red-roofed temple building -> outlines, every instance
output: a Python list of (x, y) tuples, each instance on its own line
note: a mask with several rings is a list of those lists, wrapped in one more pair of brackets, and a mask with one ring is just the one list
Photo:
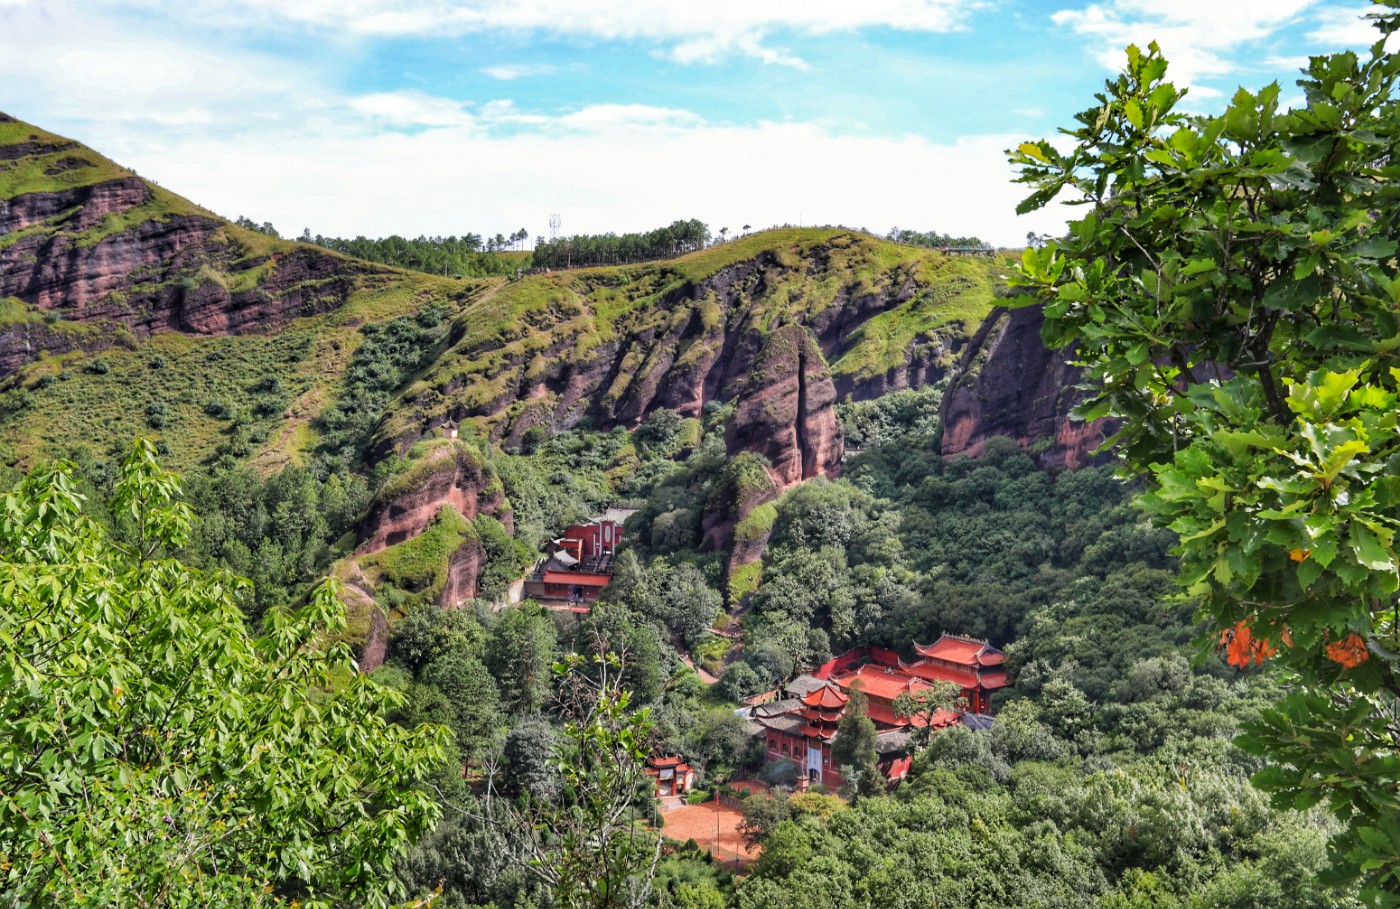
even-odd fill
[[(832, 765), (830, 748), (853, 691), (859, 689), (865, 696), (866, 714), (876, 725), (880, 769), (892, 783), (902, 778), (909, 769), (908, 745), (910, 731), (916, 728), (942, 729), (956, 724), (985, 725), (992, 693), (1009, 685), (1001, 652), (984, 641), (946, 634), (932, 645), (914, 645), (919, 659), (906, 663), (892, 650), (875, 647), (853, 651), (835, 659), (806, 676), (799, 677), (786, 685), (788, 697), (751, 708), (750, 731), (765, 738), (770, 760), (790, 759), (798, 765), (805, 782), (835, 787), (842, 784), (839, 768)], [(896, 714), (894, 702), (902, 694), (914, 695), (931, 688), (934, 681), (950, 681), (960, 686), (963, 706), (957, 710), (938, 710), (932, 717)]]
[(1009, 686), (1009, 677), (1003, 666), (1004, 658), (1002, 652), (984, 641), (946, 633), (932, 645), (915, 645), (915, 650), (922, 659), (909, 663), (899, 662), (901, 670), (920, 679), (950, 681), (959, 685), (965, 702), (972, 713), (985, 713), (989, 711), (991, 694)]
[(602, 591), (611, 581), (614, 571), (614, 556), (623, 536), (624, 528), (621, 522), (605, 518), (569, 527), (560, 539), (554, 540), (550, 546), (551, 552), (524, 583), (524, 595), (546, 603), (561, 602), (580, 606), (597, 602)]
[(657, 798), (686, 795), (694, 785), (695, 775), (693, 768), (679, 757), (674, 755), (647, 758), (645, 769), (656, 785)]

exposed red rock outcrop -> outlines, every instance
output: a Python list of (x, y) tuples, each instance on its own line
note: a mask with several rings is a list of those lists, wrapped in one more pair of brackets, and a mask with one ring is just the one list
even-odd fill
[[(427, 444), (427, 450), (385, 488), (360, 525), (356, 560), (419, 536), (437, 519), (444, 506), (450, 506), (468, 522), (480, 515), (491, 515), (513, 534), (513, 516), (505, 501), (502, 486), (470, 444), (441, 438)], [(478, 595), (480, 577), (487, 560), (486, 550), (476, 535), (470, 535), (448, 558), (446, 580), (436, 600), (446, 609)]]
[(421, 534), (431, 524), (444, 504), (451, 504), (468, 522), (481, 513), (494, 514), (502, 510), (504, 495), (500, 485), (488, 478), (486, 469), (478, 454), (464, 443), (442, 440), (435, 443), (402, 474), (389, 483), (360, 525), (358, 554), (370, 554)]
[(817, 476), (834, 476), (844, 453), (844, 436), (834, 408), (837, 398), (828, 367), (811, 333), (801, 325), (787, 325), (773, 332), (754, 364), (739, 398), (735, 415), (726, 432), (726, 446), (731, 456), (743, 450), (758, 453), (769, 461), (770, 473), (780, 490)]
[(485, 550), (479, 539), (473, 537), (465, 542), (450, 556), (446, 582), (438, 600), (439, 605), (445, 608), (454, 608), (463, 601), (476, 596), (479, 589), (479, 580), (487, 558)]
[(387, 654), (389, 635), (389, 627), (386, 615), (380, 606), (360, 590), (354, 590), (357, 595), (368, 602), (359, 604), (359, 608), (363, 609), (368, 617), (369, 629), (363, 643), (358, 646), (357, 660), (362, 672), (371, 672), (383, 665)]
[(40, 351), (47, 351), (52, 354), (60, 354), (80, 349), (89, 352), (99, 351), (111, 346), (116, 340), (111, 332), (71, 332), (37, 322), (0, 327), (0, 378), (9, 375), (37, 357)]
[[(716, 484), (702, 516), (702, 549), (711, 551), (728, 549), (735, 544), (735, 527), (760, 506), (776, 499), (782, 490), (775, 481), (765, 459), (753, 452), (743, 451), (731, 456)], [(762, 534), (762, 542), (755, 542), (749, 555), (761, 556), (768, 537)]]
[[(771, 320), (772, 298), (796, 292), (789, 289), (825, 277), (832, 248), (818, 243), (794, 257), (766, 251), (667, 292), (661, 298), (621, 317), (589, 316), (591, 291), (586, 278), (540, 276), (529, 280), (558, 282), (540, 293), (560, 300), (553, 309), (536, 311), (506, 331), (471, 339), (453, 338), (453, 360), (491, 364), (475, 374), (490, 377), (485, 383), (462, 370), (420, 398), (407, 400), (375, 447), (376, 458), (404, 450), (441, 422), (488, 418), (493, 434), (507, 444), (515, 444), (535, 425), (552, 431), (572, 427), (586, 416), (595, 428), (635, 427), (652, 411), (665, 407), (695, 418), (710, 401), (730, 402), (739, 395), (775, 323), (801, 324), (810, 331), (821, 354), (831, 363), (851, 350), (864, 323), (938, 289), (940, 294), (956, 292), (962, 284), (927, 267), (916, 275), (911, 265), (890, 271), (874, 287), (856, 280), (842, 286), (831, 300), (809, 310), (794, 305), (784, 320)], [(835, 396), (861, 400), (944, 378), (965, 341), (962, 323), (952, 323), (914, 337), (884, 373), (832, 378)], [(549, 332), (546, 346), (514, 343), (534, 332)], [(610, 319), (606, 340), (598, 342), (599, 319)], [(443, 414), (441, 401), (452, 402)]]
[(65, 228), (77, 231), (84, 230), (100, 222), (106, 216), (124, 212), (143, 204), (151, 198), (151, 189), (144, 181), (134, 176), (76, 188), (63, 192), (22, 194), (6, 200), (0, 200), (0, 234), (22, 230), (72, 211), (64, 221)]
[[(0, 249), (0, 297), (12, 296), (41, 309), (57, 311), (65, 321), (115, 323), (141, 336), (166, 329), (204, 335), (270, 329), (296, 317), (327, 311), (343, 303), (355, 287), (355, 277), (372, 268), (313, 248), (290, 246), (270, 257), (248, 256), (225, 223), (204, 215), (155, 213), (143, 221), (136, 210), (153, 200), (155, 190), (133, 175), (57, 192), (23, 194), (0, 201), (0, 235), (28, 231)], [(43, 350), (59, 352), (75, 345), (73, 337), (55, 331), (16, 337), (19, 327), (0, 329), (0, 377), (10, 373)], [(104, 234), (102, 225), (117, 217), (133, 218), (135, 223)], [(102, 347), (97, 337), (84, 347)]]
[(1048, 350), (1041, 339), (1042, 309), (1038, 306), (1015, 310), (997, 309), (987, 318), (971, 342), (942, 405), (943, 438), (941, 451), (945, 457), (961, 454), (978, 455), (989, 438), (1002, 435), (1016, 440), (1024, 449), (1036, 448), (1041, 466), (1075, 469), (1096, 462), (1092, 453), (1113, 431), (1105, 420), (1083, 423), (1071, 420), (1069, 411), (1081, 399), (1074, 387), (1081, 381), (1082, 370), (1070, 365), (1064, 352)]
[(367, 582), (354, 561), (346, 561), (339, 564), (337, 571), (341, 581), (339, 598), (345, 608), (347, 624), (346, 637), (355, 649), (356, 659), (362, 672), (370, 672), (382, 665), (386, 657), (389, 635), (388, 621), (383, 609), (365, 589)]
[(775, 329), (753, 362), (750, 374), (738, 396), (736, 412), (726, 431), (726, 446), (731, 459), (710, 498), (702, 522), (704, 549), (715, 550), (731, 549), (728, 572), (761, 558), (771, 531), (771, 521), (755, 527), (746, 521), (754, 511), (794, 485), (819, 476), (833, 476), (838, 472), (844, 449), (844, 436), (835, 411), (836, 393), (827, 365), (812, 333), (804, 326), (794, 324)]

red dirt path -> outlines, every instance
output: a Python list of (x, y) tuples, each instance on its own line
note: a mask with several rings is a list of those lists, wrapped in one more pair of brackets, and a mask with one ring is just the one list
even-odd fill
[(750, 850), (742, 844), (737, 827), (743, 816), (740, 809), (708, 802), (700, 805), (689, 805), (663, 814), (663, 834), (668, 838), (682, 843), (693, 838), (703, 851), (712, 851), (715, 857), (733, 866), (736, 855), (741, 865), (748, 865), (758, 857), (758, 850)]

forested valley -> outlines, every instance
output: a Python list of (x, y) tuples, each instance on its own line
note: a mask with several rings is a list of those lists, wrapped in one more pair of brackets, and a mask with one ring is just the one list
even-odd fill
[[(579, 618), (526, 605), (495, 613), (485, 606), (443, 611), (435, 603), (400, 593), (387, 661), (371, 678), (403, 696), (386, 716), (410, 730), (427, 721), (447, 727), (446, 760), (423, 784), (441, 804), (441, 821), (394, 866), (407, 895), (441, 889), (441, 906), (548, 906), (550, 891), (515, 860), (502, 832), (481, 821), (479, 778), (492, 769), (502, 792), (521, 800), (567, 799), (554, 755), (562, 746), (554, 666), (567, 652), (587, 652), (601, 641), (622, 658), (633, 709), (649, 710), (648, 753), (679, 754), (701, 770), (705, 794), (741, 777), (791, 785), (792, 766), (766, 761), (734, 711), (739, 700), (860, 644), (900, 647), (950, 628), (1004, 645), (1017, 682), (990, 731), (948, 730), (918, 749), (911, 775), (892, 792), (749, 796), (747, 823), (763, 857), (741, 878), (706, 857), (703, 845), (667, 849), (656, 875), (654, 902), (667, 906), (880, 905), (898, 893), (918, 906), (1349, 906), (1356, 898), (1320, 882), (1332, 823), (1322, 813), (1276, 810), (1247, 780), (1263, 763), (1230, 744), (1242, 724), (1278, 696), (1278, 680), (1196, 651), (1192, 604), (1175, 594), (1170, 534), (1152, 528), (1132, 503), (1135, 490), (1104, 467), (1049, 473), (1009, 440), (992, 444), (980, 458), (942, 461), (937, 444), (938, 388), (842, 407), (843, 422), (864, 447), (838, 480), (808, 482), (780, 498), (741, 647), (709, 630), (725, 612), (721, 554), (699, 552), (700, 515), (724, 466), (721, 409), (693, 436), (674, 414), (658, 410), (635, 433), (566, 431), (523, 453), (496, 456), (523, 540), (536, 541), (620, 495), (643, 498), (613, 583), (591, 613)], [(304, 597), (370, 494), (365, 478), (337, 469), (334, 456), (313, 469), (291, 468), (264, 479), (231, 463), (186, 479), (184, 495), (198, 517), (178, 557), (194, 566), (226, 567), (255, 579), (241, 601), (250, 622), (274, 604)], [(87, 511), (120, 539), (133, 532), (119, 509), (106, 509), (116, 470), (79, 457)], [(619, 484), (607, 469), (624, 444), (644, 451), (643, 469)], [(707, 688), (682, 657), (723, 676)], [(634, 793), (639, 815), (659, 821), (644, 790)]]
[[(1297, 110), (1282, 110), (1278, 85), (1236, 95), (1218, 116), (1184, 113), (1159, 47), (1139, 48), (1064, 136), (1011, 149), (1030, 211), (1064, 196), (1087, 206), (1065, 234), (1011, 254), (941, 231), (788, 228), (730, 236), (693, 219), (648, 232), (527, 243), (528, 236), (283, 241), (269, 223), (222, 221), (73, 142), (1, 114), (0, 245), (0, 827), (0, 900), (18, 906), (553, 907), (1295, 909), (1400, 906), (1400, 758), (1396, 751), (1400, 497), (1400, 209), (1393, 205), (1400, 61), (1379, 41), (1370, 52), (1311, 57)], [(915, 683), (949, 640), (972, 682)], [(1400, 22), (1383, 2), (1377, 22), (1388, 36)]]

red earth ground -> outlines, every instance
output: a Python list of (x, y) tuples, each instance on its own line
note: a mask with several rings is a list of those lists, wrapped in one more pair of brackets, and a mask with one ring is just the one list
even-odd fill
[(740, 867), (748, 865), (758, 857), (758, 850), (750, 850), (741, 842), (738, 826), (744, 814), (737, 808), (709, 801), (700, 805), (688, 805), (663, 814), (663, 834), (668, 838), (682, 843), (693, 838), (703, 851), (712, 851), (715, 857), (734, 869), (736, 856)]

